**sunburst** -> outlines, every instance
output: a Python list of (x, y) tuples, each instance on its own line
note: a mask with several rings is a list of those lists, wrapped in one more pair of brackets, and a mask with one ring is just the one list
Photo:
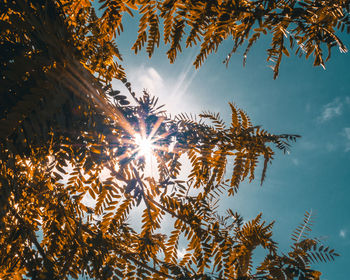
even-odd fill
[(170, 134), (168, 132), (161, 134), (157, 133), (160, 126), (164, 120), (164, 117), (159, 117), (157, 121), (153, 126), (151, 131), (148, 135), (146, 132), (146, 127), (145, 123), (141, 118), (139, 121), (139, 130), (128, 131), (132, 139), (122, 141), (128, 144), (132, 147), (131, 151), (130, 149), (122, 155), (118, 157), (119, 161), (124, 159), (128, 157), (145, 158), (146, 162), (151, 162), (153, 157), (156, 156), (156, 150), (168, 151), (168, 146), (161, 146), (156, 143), (160, 140), (164, 139)]
[(134, 135), (134, 140), (136, 147), (138, 157), (139, 156), (147, 158), (151, 157), (155, 147), (154, 147), (152, 139), (151, 139), (148, 137), (143, 137), (139, 134), (138, 133)]

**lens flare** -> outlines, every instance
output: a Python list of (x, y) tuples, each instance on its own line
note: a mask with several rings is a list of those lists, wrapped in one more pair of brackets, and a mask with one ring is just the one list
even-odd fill
[(135, 139), (135, 143), (137, 146), (137, 152), (138, 156), (148, 157), (148, 159), (152, 155), (154, 147), (152, 143), (151, 139), (143, 137), (139, 134), (135, 134), (134, 139)]

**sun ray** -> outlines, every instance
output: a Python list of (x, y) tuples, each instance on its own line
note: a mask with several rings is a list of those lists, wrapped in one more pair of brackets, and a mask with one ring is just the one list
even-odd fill
[[(60, 83), (62, 83), (68, 88), (75, 94), (86, 101), (90, 102), (90, 98), (93, 99), (95, 105), (109, 117), (118, 123), (122, 127), (131, 135), (135, 135), (135, 131), (122, 112), (118, 108), (111, 105), (104, 96), (102, 88), (97, 85), (91, 85), (91, 83), (88, 83), (86, 77), (79, 71), (80, 67), (74, 67), (69, 64), (65, 67), (67, 71), (60, 71), (66, 75), (64, 77), (61, 75), (56, 75), (50, 74), (51, 78), (58, 81)], [(77, 64), (77, 62), (73, 61), (72, 64)], [(87, 75), (86, 73), (83, 74)]]
[[(146, 130), (146, 126), (145, 122), (142, 118), (139, 120), (140, 126), (139, 124), (140, 128), (140, 136), (143, 138), (147, 138), (146, 133), (147, 135)], [(134, 133), (134, 136), (138, 134), (136, 133)]]
[(150, 131), (149, 138), (153, 138), (153, 137), (157, 131), (158, 131), (159, 127), (164, 120), (166, 118), (162, 117), (159, 117), (157, 121), (154, 125), (151, 132)]

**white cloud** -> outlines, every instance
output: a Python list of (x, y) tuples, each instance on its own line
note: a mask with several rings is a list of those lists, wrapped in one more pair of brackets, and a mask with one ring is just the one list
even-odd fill
[(330, 120), (338, 116), (342, 115), (343, 111), (343, 105), (340, 99), (341, 98), (335, 98), (333, 101), (323, 106), (323, 110), (322, 111), (321, 116), (318, 117), (318, 121), (321, 122), (329, 121)]
[[(143, 89), (146, 89), (151, 95), (159, 98), (158, 105), (166, 104), (165, 109), (170, 113), (175, 114), (188, 111), (195, 112), (198, 106), (193, 105), (199, 105), (189, 101), (191, 100), (190, 95), (187, 95), (189, 87), (199, 71), (194, 69), (191, 63), (190, 64), (186, 64), (182, 70), (182, 71), (175, 72), (179, 74), (172, 76), (167, 76), (160, 70), (153, 67), (148, 67), (141, 65), (130, 70), (128, 78), (131, 83), (131, 87), (138, 97), (141, 95)], [(117, 82), (116, 80), (115, 85), (116, 87)]]
[(327, 143), (326, 148), (328, 152), (332, 152), (336, 150), (336, 145), (332, 143)]
[(308, 114), (311, 110), (311, 106), (310, 103), (307, 103), (305, 107), (305, 110)]
[(350, 151), (350, 127), (345, 127), (343, 130), (343, 135), (344, 135), (346, 139), (346, 143), (345, 146), (346, 144), (345, 150), (346, 152)]
[(345, 129), (344, 127), (344, 132), (347, 139), (348, 140), (350, 140), (350, 127), (346, 127)]
[(346, 238), (347, 234), (347, 230), (343, 229), (341, 229), (339, 233), (339, 236), (342, 238)]
[(345, 97), (345, 102), (348, 104), (350, 104), (350, 97), (348, 96)]
[(143, 88), (147, 89), (152, 95), (156, 95), (160, 93), (160, 91), (164, 88), (164, 84), (163, 79), (159, 73), (152, 67), (146, 69), (144, 68), (142, 69), (140, 75), (137, 76), (137, 81), (139, 85)]

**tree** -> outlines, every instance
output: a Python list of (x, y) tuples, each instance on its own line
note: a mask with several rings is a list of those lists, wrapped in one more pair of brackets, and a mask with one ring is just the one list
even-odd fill
[[(335, 35), (334, 28), (348, 26), (349, 1), (163, 1), (102, 1), (103, 15), (98, 17), (89, 1), (29, 1), (3, 1), (0, 12), (1, 24), (0, 55), (1, 70), (0, 131), (0, 221), (0, 277), (6, 279), (21, 279), (23, 275), (36, 279), (63, 279), (84, 275), (100, 279), (319, 279), (320, 273), (310, 268), (312, 262), (332, 260), (337, 254), (333, 250), (319, 245), (318, 239), (307, 237), (312, 221), (311, 213), (306, 213), (304, 220), (292, 236), (293, 245), (289, 254), (280, 254), (272, 236), (272, 225), (264, 222), (261, 215), (245, 223), (240, 215), (229, 210), (224, 218), (215, 212), (220, 193), (236, 194), (241, 181), (247, 178), (253, 181), (258, 160), (263, 157), (262, 183), (274, 153), (271, 145), (283, 151), (288, 150), (291, 141), (296, 141), (297, 135), (273, 135), (252, 124), (246, 113), (231, 103), (232, 121), (228, 128), (217, 113), (205, 112), (196, 119), (184, 114), (172, 119), (157, 105), (157, 99), (145, 92), (139, 97), (133, 92), (122, 68), (113, 58), (122, 59), (114, 40), (116, 32), (122, 32), (122, 16), (134, 9), (141, 13), (139, 37), (133, 47), (136, 53), (145, 44), (150, 56), (160, 41), (160, 19), (164, 19), (164, 39), (171, 44), (168, 54), (170, 61), (175, 60), (186, 26), (191, 30), (186, 42), (187, 47), (202, 39), (201, 51), (195, 62), (196, 67), (230, 35), (234, 38), (233, 52), (248, 39), (247, 50), (267, 29), (272, 31), (272, 47), (268, 52), (269, 58), (276, 58), (274, 70), (276, 76), (282, 55), (288, 53), (282, 35), (290, 33), (290, 40), (305, 50), (307, 56), (315, 54), (315, 65), (323, 64), (321, 42), (331, 49), (336, 43), (343, 50), (347, 49)], [(145, 171), (145, 157), (140, 152), (143, 143), (152, 146), (158, 169), (157, 176), (149, 176)], [(188, 155), (193, 169), (185, 182), (179, 179), (182, 155)], [(142, 209), (141, 231), (136, 231), (128, 222), (131, 211), (137, 207)], [(266, 258), (254, 271), (252, 267), (252, 253), (258, 245), (266, 250)], [(121, 79), (131, 94), (128, 98), (110, 86), (112, 78)], [(177, 256), (180, 237), (186, 240), (187, 252), (181, 260)], [(173, 225), (169, 237), (160, 231), (165, 216)], [(96, 201), (95, 208), (87, 207), (82, 200), (88, 194)], [(230, 156), (235, 160), (229, 178), (227, 160)], [(37, 237), (41, 232), (42, 240)]]

